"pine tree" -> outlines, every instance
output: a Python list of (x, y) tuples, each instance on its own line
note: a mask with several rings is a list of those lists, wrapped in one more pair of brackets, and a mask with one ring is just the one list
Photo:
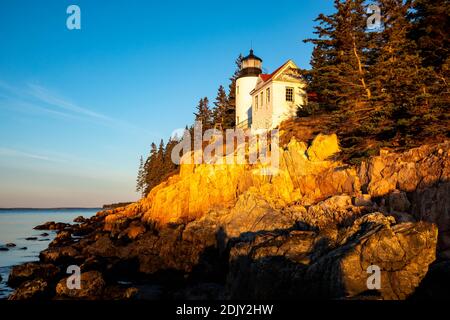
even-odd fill
[(449, 33), (450, 27), (450, 2), (446, 0), (436, 0), (430, 1), (420, 0), (416, 0), (412, 2), (413, 11), (410, 15), (412, 26), (410, 33), (410, 38), (414, 40), (420, 55), (422, 59), (423, 67), (428, 68), (427, 77), (423, 79), (426, 83), (428, 89), (431, 117), (436, 119), (440, 114), (445, 114), (450, 104), (450, 92), (449, 88), (450, 68), (450, 37)]
[(222, 85), (220, 85), (217, 94), (216, 98), (214, 102), (215, 108), (214, 106), (212, 114), (213, 120), (213, 124), (215, 125), (220, 124), (221, 128), (225, 128), (226, 124), (225, 124), (227, 108), (228, 104), (228, 98), (224, 88)]
[(200, 100), (197, 107), (197, 111), (198, 112), (194, 113), (195, 117), (195, 121), (201, 122), (203, 127), (203, 131), (204, 131), (213, 127), (212, 120), (212, 112), (210, 109), (209, 105), (209, 101), (207, 97), (201, 99)]
[(410, 15), (413, 24), (410, 35), (415, 41), (420, 52), (425, 67), (432, 66), (437, 72), (441, 71), (443, 65), (449, 57), (450, 45), (450, 37), (449, 33), (450, 27), (450, 2), (447, 0), (414, 0), (411, 7), (414, 9)]
[(383, 30), (379, 33), (380, 41), (380, 45), (375, 63), (374, 82), (376, 84), (377, 92), (375, 98), (381, 106), (383, 112), (391, 116), (395, 121), (399, 120), (406, 124), (404, 119), (411, 118), (413, 114), (420, 114), (429, 111), (427, 99), (429, 95), (425, 81), (430, 77), (429, 69), (423, 67), (421, 59), (418, 53), (416, 45), (408, 36), (411, 29), (411, 24), (407, 17), (408, 11), (411, 9), (409, 1), (405, 3), (401, 0), (379, 0), (378, 3), (383, 14)]
[(177, 165), (172, 161), (171, 154), (174, 147), (178, 144), (178, 140), (169, 139), (165, 147), (163, 157), (163, 173), (161, 181), (162, 180), (164, 180), (178, 171), (178, 165)]
[(235, 66), (236, 66), (235, 70), (233, 74), (230, 78), (229, 91), (228, 90), (227, 105), (223, 125), (223, 129), (229, 129), (235, 126), (236, 102), (236, 82), (239, 76), (243, 57), (240, 53), (235, 62)]
[(178, 171), (180, 167), (172, 161), (171, 156), (173, 148), (177, 145), (178, 141), (170, 138), (165, 146), (163, 139), (161, 140), (158, 148), (155, 143), (151, 143), (151, 151), (144, 165), (141, 162), (142, 169), (139, 170), (138, 177), (138, 185), (143, 196), (147, 195), (153, 188)]
[(143, 158), (141, 155), (140, 160), (140, 162), (138, 172), (136, 183), (136, 192), (143, 194), (143, 193), (145, 186), (144, 166), (144, 164)]
[(152, 143), (150, 153), (144, 166), (144, 178), (145, 184), (144, 182), (143, 189), (144, 195), (147, 195), (154, 186), (158, 184), (158, 179), (157, 175), (158, 175), (156, 164), (157, 157), (158, 153), (158, 151), (157, 147), (155, 143)]
[(368, 81), (367, 66), (368, 57), (366, 49), (368, 45), (369, 35), (365, 32), (366, 22), (364, 0), (335, 0), (334, 5), (337, 12), (327, 16), (321, 13), (315, 21), (319, 23), (315, 28), (316, 39), (308, 39), (304, 42), (312, 42), (315, 46), (311, 62), (312, 68), (309, 74), (311, 89), (318, 93), (325, 105), (336, 106), (340, 109), (350, 112), (371, 100), (372, 94)]

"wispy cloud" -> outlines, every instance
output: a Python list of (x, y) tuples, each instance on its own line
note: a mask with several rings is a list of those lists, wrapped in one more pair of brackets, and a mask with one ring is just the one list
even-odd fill
[(65, 98), (61, 97), (47, 89), (41, 86), (33, 84), (28, 84), (29, 94), (40, 101), (57, 108), (63, 109), (71, 112), (95, 119), (111, 122), (116, 121), (111, 118), (104, 115), (85, 108), (79, 106), (69, 101)]
[(0, 147), (0, 156), (3, 156), (23, 158), (38, 160), (53, 162), (64, 162), (64, 160), (55, 158), (45, 155), (30, 153), (15, 149), (7, 148)]
[(43, 86), (31, 83), (26, 84), (24, 88), (18, 88), (11, 85), (4, 81), (0, 80), (0, 97), (3, 101), (0, 106), (6, 108), (21, 112), (36, 112), (65, 118), (69, 118), (81, 121), (86, 121), (123, 130), (132, 131), (151, 136), (158, 136), (156, 133), (147, 131), (146, 129), (140, 128), (131, 123), (113, 118), (85, 107), (81, 106), (67, 98)]
[[(75, 119), (82, 120), (82, 118), (72, 114), (44, 107), (40, 105), (36, 104), (15, 99), (11, 99), (10, 97), (4, 97), (3, 101), (0, 101), (0, 107), (13, 111), (28, 114), (46, 114), (62, 118)], [(0, 97), (2, 97), (1, 93)]]

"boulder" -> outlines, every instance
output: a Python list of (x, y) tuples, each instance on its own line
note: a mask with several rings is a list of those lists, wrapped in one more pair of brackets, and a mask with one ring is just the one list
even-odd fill
[(72, 239), (72, 237), (71, 232), (67, 231), (59, 231), (55, 238), (54, 239), (49, 245), (49, 247), (54, 247), (66, 245), (70, 243)]
[(62, 264), (71, 264), (76, 263), (79, 256), (79, 251), (72, 246), (66, 246), (64, 247), (57, 247), (49, 248), (41, 252), (39, 256), (41, 262), (45, 263)]
[(281, 211), (273, 208), (264, 198), (253, 192), (247, 192), (240, 196), (235, 206), (231, 209), (230, 213), (219, 218), (220, 223), (223, 227), (224, 231), (228, 238), (238, 237), (243, 233), (247, 232), (266, 231), (271, 231), (279, 229), (287, 229), (292, 227), (296, 223), (289, 215), (284, 215)]
[(130, 224), (119, 236), (119, 238), (125, 236), (129, 239), (133, 240), (137, 238), (146, 232), (146, 228), (144, 224), (140, 221), (134, 221), (130, 223)]
[(46, 280), (40, 279), (36, 279), (28, 281), (21, 284), (8, 298), (8, 300), (35, 300), (46, 299), (50, 298), (51, 294), (50, 287)]
[(8, 281), (8, 285), (13, 288), (17, 287), (26, 281), (30, 281), (39, 278), (45, 280), (49, 280), (54, 278), (60, 273), (60, 269), (52, 264), (27, 263), (20, 265), (14, 266), (11, 270)]
[(34, 227), (35, 230), (64, 230), (65, 228), (70, 226), (70, 224), (62, 223), (55, 223), (54, 221), (50, 221), (38, 226)]
[[(230, 253), (230, 266), (227, 281), (227, 296), (231, 298), (244, 299), (294, 299), (304, 298), (327, 299), (340, 299), (359, 298), (370, 292), (378, 299), (404, 299), (410, 296), (426, 274), (429, 266), (435, 259), (436, 252), (437, 230), (435, 226), (426, 222), (397, 224), (392, 217), (387, 217), (380, 213), (371, 213), (358, 218), (348, 227), (340, 228), (336, 239), (332, 241), (318, 233), (309, 231), (293, 231), (257, 233), (256, 235), (243, 237), (232, 246)], [(381, 277), (381, 288), (375, 292), (369, 290), (367, 283), (369, 277), (368, 266), (379, 266)]]
[(100, 224), (85, 222), (75, 225), (73, 225), (70, 230), (73, 236), (78, 237), (86, 236), (94, 232), (99, 229), (103, 229), (103, 224), (99, 223)]
[(397, 190), (395, 190), (388, 194), (388, 202), (389, 208), (391, 212), (395, 211), (396, 212), (408, 212), (410, 208), (411, 205), (405, 192)]
[(86, 221), (86, 220), (83, 216), (80, 216), (76, 217), (73, 221), (73, 222), (78, 223), (82, 223)]
[(90, 271), (81, 274), (81, 289), (69, 289), (67, 286), (67, 282), (68, 278), (63, 279), (57, 284), (56, 289), (56, 293), (59, 298), (66, 298), (86, 300), (102, 298), (101, 297), (106, 284), (101, 273), (97, 271)]
[(299, 216), (298, 221), (306, 225), (328, 233), (331, 238), (336, 237), (338, 226), (349, 224), (358, 217), (373, 210), (372, 208), (354, 206), (352, 203), (352, 198), (347, 195), (339, 195), (337, 196), (333, 196), (314, 205), (309, 206), (306, 212), (305, 212)]
[(368, 194), (360, 194), (362, 195), (358, 195), (353, 198), (353, 204), (356, 206), (368, 207), (372, 207), (373, 205), (373, 203), (370, 195)]
[(318, 134), (314, 139), (311, 145), (307, 151), (308, 158), (312, 161), (321, 161), (328, 160), (332, 156), (340, 151), (337, 135), (335, 134), (328, 135)]
[(371, 265), (380, 269), (381, 281), (381, 287), (376, 294), (383, 299), (405, 299), (411, 295), (427, 273), (428, 266), (436, 259), (437, 229), (434, 225), (424, 222), (395, 224), (394, 220), (379, 213), (373, 213), (362, 217), (355, 221), (353, 225), (341, 233), (339, 244), (336, 248), (318, 259), (309, 267), (305, 275), (308, 291), (311, 297), (324, 298), (340, 298), (355, 297), (369, 290), (367, 282), (369, 276), (368, 269)]
[(120, 286), (115, 285), (111, 286), (106, 286), (103, 292), (102, 299), (107, 300), (127, 300), (134, 299), (137, 297), (138, 293), (138, 289), (134, 287), (124, 288)]
[(316, 233), (304, 231), (278, 231), (276, 232), (261, 232), (251, 235), (246, 235), (237, 240), (230, 251), (229, 270), (226, 283), (226, 297), (232, 299), (277, 299), (302, 298), (296, 294), (292, 294), (290, 288), (297, 286), (296, 275), (304, 273), (310, 261), (310, 255), (316, 244)]

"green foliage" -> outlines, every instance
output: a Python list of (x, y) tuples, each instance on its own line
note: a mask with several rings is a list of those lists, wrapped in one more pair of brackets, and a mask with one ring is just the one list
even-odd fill
[[(429, 137), (435, 135), (449, 135), (449, 121), (450, 92), (449, 88), (450, 64), (449, 50), (450, 4), (447, 0), (376, 0), (368, 2), (359, 0), (334, 0), (335, 12), (330, 15), (320, 14), (316, 20), (316, 38), (304, 40), (314, 44), (311, 60), (312, 69), (306, 72), (308, 91), (318, 93), (321, 112), (331, 113), (333, 121), (331, 125), (349, 143), (344, 153), (360, 158), (370, 155), (364, 146), (364, 140), (352, 146), (350, 141), (356, 141), (358, 136), (372, 143), (381, 143), (387, 146), (405, 146), (420, 142), (421, 137)], [(381, 27), (377, 30), (365, 30), (367, 4), (377, 4), (381, 10)], [(307, 116), (313, 113), (307, 110), (301, 110), (298, 116)]]
[(368, 57), (364, 49), (368, 46), (369, 35), (365, 32), (366, 16), (362, 0), (343, 1), (335, 0), (334, 4), (336, 12), (330, 15), (320, 14), (316, 20), (317, 24), (315, 32), (317, 38), (304, 40), (315, 45), (311, 60), (312, 69), (309, 75), (310, 81), (309, 90), (318, 93), (323, 103), (327, 105), (334, 105), (338, 108), (343, 109), (356, 108), (370, 99), (371, 93), (369, 88), (367, 71), (364, 67), (367, 63)]
[(204, 131), (213, 127), (213, 114), (209, 106), (209, 101), (207, 97), (205, 97), (201, 99), (200, 100), (197, 107), (197, 111), (198, 112), (194, 113), (195, 117), (195, 121), (201, 122), (203, 127), (203, 131)]
[(449, 34), (450, 26), (450, 21), (449, 17), (450, 11), (450, 2), (447, 0), (416, 0), (412, 2), (413, 11), (408, 15), (413, 22), (413, 26), (410, 32), (410, 37), (416, 42), (425, 67), (431, 66), (438, 72), (442, 71), (443, 66), (449, 57), (450, 45), (450, 38)]
[(145, 176), (144, 169), (144, 163), (142, 155), (140, 158), (140, 162), (139, 166), (137, 179), (136, 182), (136, 192), (143, 194), (145, 182), (144, 174)]
[(169, 139), (168, 143), (165, 146), (162, 139), (158, 148), (155, 143), (151, 143), (151, 151), (144, 164), (142, 157), (141, 158), (137, 181), (137, 191), (141, 193), (145, 197), (151, 190), (154, 187), (166, 179), (171, 175), (178, 172), (178, 166), (171, 161), (171, 154), (174, 147), (178, 142), (174, 140)]
[(307, 117), (313, 115), (320, 110), (320, 106), (318, 102), (308, 102), (308, 104), (304, 106), (299, 106), (297, 110), (297, 117)]
[(240, 54), (235, 61), (235, 70), (233, 74), (230, 78), (229, 90), (227, 100), (227, 106), (223, 123), (223, 129), (229, 129), (235, 127), (236, 98), (235, 96), (236, 92), (236, 82), (240, 72), (241, 64), (243, 56)]
[(215, 126), (220, 125), (221, 128), (227, 127), (226, 126), (227, 109), (228, 105), (228, 99), (227, 95), (223, 86), (221, 85), (218, 90), (218, 91), (214, 104), (215, 106), (213, 110), (213, 123)]

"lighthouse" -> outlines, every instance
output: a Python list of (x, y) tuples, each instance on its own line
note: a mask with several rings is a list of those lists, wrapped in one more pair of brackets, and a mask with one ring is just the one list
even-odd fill
[(249, 55), (243, 58), (241, 64), (241, 68), (239, 76), (236, 82), (236, 126), (242, 128), (250, 128), (252, 123), (252, 97), (251, 92), (255, 89), (259, 76), (262, 72), (262, 59), (254, 55), (253, 50), (250, 51)]

